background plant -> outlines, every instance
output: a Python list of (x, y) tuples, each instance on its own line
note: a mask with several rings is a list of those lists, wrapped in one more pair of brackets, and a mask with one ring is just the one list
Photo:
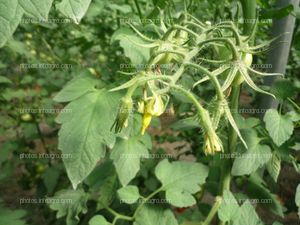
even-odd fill
[[(15, 185), (24, 190), (38, 190), (28, 199), (49, 197), (53, 200), (49, 208), (43, 204), (24, 204), (26, 211), (39, 210), (41, 216), (28, 216), (28, 223), (76, 224), (201, 224), (223, 223), (244, 224), (246, 220), (254, 224), (282, 221), (279, 217), (286, 215), (298, 205), (298, 195), (294, 205), (285, 199), (278, 201), (277, 182), (281, 167), (290, 164), (298, 171), (297, 149), (299, 114), (297, 91), (296, 63), (290, 63), (293, 69), (286, 76), (292, 79), (278, 80), (270, 90), (281, 102), (279, 110), (268, 110), (263, 121), (244, 114), (246, 118), (238, 115), (239, 89), (241, 75), (245, 79), (242, 95), (252, 94), (257, 100), (250, 103), (248, 111), (257, 108), (258, 96), (256, 91), (267, 90), (259, 84), (260, 76), (247, 76), (251, 69), (245, 69), (247, 65), (235, 63), (241, 60), (249, 66), (265, 62), (264, 54), (255, 56), (252, 63), (246, 54), (264, 48), (250, 49), (259, 44), (270, 44), (271, 37), (267, 36), (268, 24), (259, 24), (255, 37), (256, 44), (245, 38), (252, 32), (253, 24), (247, 28), (236, 22), (245, 17), (238, 2), (220, 1), (213, 3), (207, 1), (195, 2), (158, 1), (152, 3), (141, 1), (108, 3), (104, 1), (82, 1), (82, 6), (70, 1), (55, 2), (49, 1), (35, 10), (29, 7), (30, 1), (10, 1), (1, 10), (1, 15), (14, 21), (15, 27), (20, 23), (13, 40), (10, 38), (14, 29), (8, 29), (4, 21), (0, 39), (3, 46), (1, 50), (2, 71), (5, 76), (1, 77), (2, 98), (1, 113), (4, 122), (1, 127), (4, 138), (2, 146), (1, 179), (5, 181), (15, 176), (16, 171), (22, 174)], [(272, 2), (259, 1), (259, 20), (277, 16), (282, 17), (298, 11), (289, 6), (283, 9), (271, 9)], [(171, 133), (154, 137), (151, 130), (141, 134), (150, 124), (155, 127), (158, 123), (157, 117), (166, 115), (177, 121), (171, 125)], [(184, 140), (191, 144), (189, 153), (170, 154), (164, 147), (156, 151), (156, 144)], [(65, 169), (58, 158), (27, 159), (28, 154), (61, 153), (57, 150), (55, 138), (59, 129), (58, 149), (62, 151)], [(1, 205), (1, 213), (7, 215), (9, 221), (24, 223), (21, 219), (26, 212), (12, 211)], [(57, 69), (25, 69), (23, 65), (58, 64), (65, 67)], [(62, 103), (68, 103), (54, 122), (55, 113), (28, 111), (23, 109), (62, 109)], [(60, 18), (61, 23), (41, 21), (34, 25), (28, 18), (43, 19), (51, 8), (49, 18)], [(7, 7), (20, 10), (17, 17), (9, 17)], [(186, 154), (193, 155), (192, 162), (183, 159)], [(262, 208), (272, 211), (264, 218)], [(248, 203), (254, 199), (260, 200), (256, 206)], [(24, 193), (20, 193), (13, 201), (24, 198)], [(293, 50), (292, 62), (296, 59), (297, 51)], [(73, 185), (74, 191), (67, 180), (65, 171)], [(75, 11), (70, 11), (68, 4), (75, 7)], [(7, 202), (13, 202), (6, 196), (2, 197)], [(206, 201), (207, 196), (212, 196), (213, 201)], [(70, 198), (70, 203), (60, 203)], [(297, 48), (296, 37), (293, 49)], [(255, 207), (261, 218), (256, 216)], [(56, 3), (56, 9), (50, 7)], [(61, 202), (55, 203), (58, 198)]]

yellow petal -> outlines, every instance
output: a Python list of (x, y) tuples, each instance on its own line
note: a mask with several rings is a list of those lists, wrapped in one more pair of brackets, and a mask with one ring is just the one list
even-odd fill
[(146, 112), (143, 116), (143, 120), (142, 125), (141, 133), (143, 136), (145, 132), (148, 127), (149, 126), (152, 119), (152, 115), (147, 113)]
[(153, 107), (153, 114), (151, 115), (156, 116), (161, 116), (159, 115), (163, 114), (164, 110), (164, 104), (162, 99), (161, 96), (159, 96), (155, 98), (155, 101)]
[(138, 112), (142, 114), (143, 114), (145, 109), (145, 105), (144, 101), (139, 101), (138, 104)]

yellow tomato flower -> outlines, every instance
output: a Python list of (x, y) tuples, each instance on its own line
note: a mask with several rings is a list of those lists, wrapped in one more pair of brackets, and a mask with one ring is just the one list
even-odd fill
[(159, 116), (164, 113), (165, 107), (165, 106), (161, 96), (154, 95), (154, 96), (149, 98), (144, 102), (139, 103), (138, 110), (140, 113), (143, 109), (143, 119), (141, 133), (143, 135), (150, 124), (153, 116)]
[(165, 108), (164, 105), (163, 101), (161, 97), (162, 96), (155, 96), (148, 100), (148, 102), (146, 104), (146, 109), (145, 107), (146, 113), (152, 114), (150, 115), (154, 116), (161, 116), (159, 115), (163, 114)]

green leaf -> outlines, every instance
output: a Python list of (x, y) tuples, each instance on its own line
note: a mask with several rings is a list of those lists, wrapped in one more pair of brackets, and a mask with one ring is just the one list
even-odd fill
[(270, 192), (270, 190), (263, 184), (261, 179), (257, 179), (255, 176), (250, 176), (247, 181), (247, 189), (246, 191), (248, 196), (252, 199), (256, 199), (260, 200), (258, 204), (263, 207), (269, 210), (270, 210), (277, 215), (281, 216), (283, 219), (284, 214), (283, 213), (283, 208), (279, 201), (278, 202), (277, 196)]
[(289, 15), (292, 11), (293, 13), (294, 8), (292, 4), (290, 4), (281, 8), (271, 8), (262, 10), (262, 11), (261, 15), (262, 19), (280, 19), (284, 17)]
[(298, 113), (294, 111), (291, 111), (287, 113), (286, 116), (290, 118), (290, 120), (294, 121), (292, 122), (296, 122), (300, 121), (300, 114), (298, 114)]
[(12, 84), (12, 81), (7, 78), (3, 76), (0, 76), (0, 84)]
[(169, 0), (155, 0), (154, 2), (153, 0), (155, 7), (155, 8), (151, 11), (147, 17), (148, 19), (152, 19), (157, 17), (161, 11), (162, 9), (163, 11), (165, 7), (167, 7), (169, 2), (167, 1)]
[(255, 171), (259, 168), (266, 164), (271, 158), (272, 155), (270, 147), (266, 145), (261, 145), (260, 143), (260, 139), (259, 139), (255, 130), (249, 130), (251, 129), (247, 130), (242, 130), (242, 134), (248, 146), (248, 148), (245, 152), (236, 154), (236, 157), (233, 164), (232, 171), (231, 170), (232, 175), (237, 176), (248, 175)]
[(107, 222), (107, 221), (104, 217), (100, 215), (97, 215), (93, 217), (89, 220), (89, 225), (109, 225), (112, 223)]
[(91, 0), (62, 0), (60, 3), (56, 4), (57, 9), (64, 15), (69, 18), (73, 20), (76, 24), (79, 24), (81, 20), (87, 11), (91, 2)]
[(48, 194), (52, 194), (56, 186), (60, 176), (62, 173), (62, 168), (59, 166), (63, 166), (60, 164), (54, 164), (56, 165), (47, 168), (42, 175), (42, 178), (45, 185), (47, 189), (48, 193)]
[(199, 225), (199, 223), (197, 222), (184, 221), (181, 225)]
[(25, 75), (21, 81), (20, 84), (24, 84), (22, 85), (26, 84), (24, 85), (28, 84), (27, 85), (32, 83), (36, 80), (35, 79), (34, 77), (29, 75)]
[(300, 151), (300, 143), (298, 142), (296, 142), (294, 146), (291, 147), (292, 149), (296, 151)]
[(25, 99), (27, 97), (34, 97), (36, 93), (32, 91), (26, 91), (23, 89), (13, 90), (15, 89), (8, 89), (3, 92), (2, 91), (2, 96), (3, 96), (5, 100), (10, 101), (15, 98), (21, 100)]
[(124, 50), (125, 55), (131, 60), (131, 63), (138, 66), (147, 62), (147, 61), (150, 57), (150, 50), (144, 47), (139, 46), (135, 43), (141, 44), (145, 44), (146, 42), (137, 36), (131, 29), (127, 28), (120, 28), (120, 29), (116, 31), (113, 35), (111, 39), (112, 41), (116, 41), (118, 40), (120, 41), (120, 45)]
[(0, 165), (6, 161), (9, 161), (14, 151), (14, 149), (17, 149), (18, 147), (17, 143), (12, 141), (8, 141), (1, 143), (1, 152)]
[[(142, 123), (142, 115), (138, 113), (135, 113), (131, 115), (128, 120), (128, 126), (122, 130), (123, 131), (118, 134), (118, 137), (125, 139), (128, 139), (133, 136), (137, 136), (140, 135), (141, 131)], [(150, 149), (152, 148), (152, 142), (151, 138), (145, 138), (144, 140), (144, 144), (149, 147), (146, 147)], [(148, 135), (147, 137), (149, 137)]]
[(44, 1), (38, 0), (2, 0), (0, 4), (0, 25), (1, 29), (0, 38), (0, 47), (2, 47), (6, 42), (13, 34), (21, 21), (24, 11), (28, 15), (35, 18), (42, 20), (47, 20), (49, 12), (52, 6), (53, 0), (42, 0)]
[(162, 188), (166, 193), (166, 198), (169, 203), (177, 207), (188, 207), (196, 204), (196, 199), (192, 196), (201, 189), (200, 185), (204, 184), (205, 180), (208, 175), (208, 168), (200, 163), (188, 162), (181, 161), (170, 163), (165, 159), (159, 163), (155, 170), (156, 177), (160, 180), (162, 184)]
[(284, 100), (288, 98), (293, 96), (295, 92), (295, 90), (294, 86), (292, 82), (286, 79), (277, 79), (272, 86), (272, 92), (276, 97), (281, 99)]
[(271, 159), (267, 164), (267, 169), (270, 175), (276, 183), (281, 169), (281, 159), (278, 153), (277, 152), (273, 152), (272, 154), (272, 158)]
[(60, 190), (59, 192), (55, 193), (54, 197), (50, 198), (48, 198), (49, 203), (49, 207), (53, 210), (57, 211), (56, 218), (60, 218), (66, 216), (66, 224), (69, 225), (77, 225), (79, 221), (79, 216), (78, 218), (79, 213), (83, 213), (84, 215), (87, 211), (87, 207), (86, 205), (88, 198), (88, 194), (81, 190)]
[(239, 114), (237, 114), (236, 117), (236, 122), (238, 126), (238, 127), (240, 130), (245, 129), (250, 129), (259, 125), (260, 125), (260, 120), (257, 118), (252, 117), (246, 118), (243, 117)]
[(259, 218), (255, 210), (249, 201), (245, 201), (243, 205), (240, 208), (238, 212), (238, 219), (235, 220), (233, 224), (234, 225), (263, 225), (262, 221)]
[(22, 7), (26, 13), (28, 15), (32, 17), (37, 18), (42, 20), (46, 20), (48, 19), (48, 15), (52, 5), (53, 1), (54, 0), (19, 0), (19, 3)]
[(266, 113), (264, 117), (264, 121), (266, 125), (266, 129), (268, 130), (269, 134), (274, 142), (277, 146), (280, 146), (290, 138), (293, 133), (294, 129), (293, 122), (291, 118), (287, 115), (281, 115), (274, 109), (269, 109)]
[(2, 47), (15, 31), (20, 22), (24, 12), (22, 8), (19, 4), (18, 0), (1, 0), (0, 7), (0, 25), (1, 29), (0, 36), (0, 47)]
[(300, 183), (297, 187), (295, 198), (295, 202), (298, 207), (298, 215), (300, 218)]
[(124, 5), (113, 4), (109, 4), (108, 7), (113, 10), (117, 11), (121, 11), (120, 12), (125, 14), (127, 13), (130, 13), (132, 10), (130, 6), (131, 5), (122, 4)]
[(67, 84), (55, 97), (54, 100), (57, 102), (69, 102), (74, 100), (89, 92), (91, 92), (96, 91), (96, 90), (95, 86), (99, 83), (99, 79), (97, 79), (93, 76), (89, 76), (85, 74), (84, 75), (76, 77), (69, 82)]
[(29, 60), (29, 59), (33, 59), (34, 61), (35, 57), (30, 53), (28, 46), (23, 42), (12, 39), (11, 39), (7, 41), (6, 46), (6, 47), (10, 49), (14, 52), (25, 57)]
[(97, 210), (103, 209), (104, 208), (112, 203), (115, 198), (117, 190), (117, 189), (119, 185), (117, 174), (114, 174), (106, 179), (104, 184), (101, 187), (100, 191), (100, 195), (99, 200), (97, 206)]
[(11, 210), (7, 208), (5, 208), (0, 205), (0, 224), (3, 225), (26, 225), (26, 224), (25, 220), (21, 219), (26, 215), (26, 211), (22, 210)]
[(104, 144), (112, 148), (115, 142), (115, 134), (111, 132), (111, 128), (117, 113), (119, 100), (119, 96), (114, 93), (109, 93), (106, 89), (101, 89), (87, 94), (73, 101), (66, 106), (64, 110), (57, 119), (58, 122), (62, 124), (59, 134), (59, 149), (68, 156), (63, 158), (64, 163), (70, 180), (71, 180), (74, 190), (79, 183), (83, 181), (94, 168), (100, 158), (104, 157), (105, 153)]
[(97, 202), (97, 210), (103, 209), (103, 208), (108, 206), (112, 203), (115, 198), (118, 186), (119, 186), (118, 178), (113, 164), (111, 160), (106, 160), (95, 168), (91, 174), (86, 178), (84, 182), (89, 186), (89, 190), (93, 195), (98, 196), (99, 196)]
[(172, 212), (168, 209), (163, 209), (159, 207), (155, 206), (153, 206), (145, 205), (137, 214), (136, 219), (134, 223), (134, 225), (178, 225), (178, 223)]
[(88, 10), (85, 16), (85, 18), (89, 20), (94, 21), (95, 18), (102, 14), (104, 10), (106, 5), (109, 2), (100, 0), (94, 0), (96, 1), (92, 1)]
[(140, 197), (139, 191), (137, 186), (133, 186), (129, 185), (129, 186), (124, 187), (120, 189), (117, 191), (121, 201), (126, 203), (128, 204), (132, 204), (137, 201)]
[(191, 117), (183, 119), (177, 121), (172, 124), (171, 125), (170, 127), (175, 130), (186, 130), (190, 129), (199, 128), (199, 123), (195, 117)]
[(237, 217), (237, 211), (239, 210), (239, 206), (235, 198), (232, 193), (228, 190), (225, 190), (223, 196), (223, 200), (218, 210), (218, 217), (224, 222), (229, 222), (234, 221)]
[(89, 186), (89, 190), (92, 191), (98, 191), (105, 183), (107, 179), (108, 178), (114, 175), (115, 171), (113, 164), (111, 160), (105, 160), (105, 161), (99, 164), (89, 175), (84, 181), (85, 184)]
[(294, 13), (296, 18), (299, 19), (300, 19), (300, 6), (296, 6), (294, 9)]
[(147, 146), (148, 141), (146, 140), (150, 138), (148, 135), (141, 136), (130, 137), (128, 140), (119, 138), (114, 148), (113, 149), (110, 157), (113, 161), (119, 178), (122, 185), (125, 186), (135, 177), (138, 172), (140, 168), (140, 159), (143, 157), (147, 158), (149, 154), (147, 149), (152, 146)]

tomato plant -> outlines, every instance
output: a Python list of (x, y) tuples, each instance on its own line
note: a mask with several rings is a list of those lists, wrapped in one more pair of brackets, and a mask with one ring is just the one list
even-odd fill
[[(278, 191), (281, 183), (280, 176), (285, 167), (299, 174), (299, 135), (300, 107), (298, 101), (299, 79), (294, 75), (291, 79), (276, 71), (267, 72), (257, 67), (264, 65), (266, 54), (290, 34), (284, 34), (271, 38), (265, 32), (269, 25), (261, 23), (264, 18), (277, 15), (283, 18), (297, 11), (289, 6), (280, 9), (272, 8), (268, 1), (243, 0), (239, 1), (179, 1), (161, 0), (149, 2), (142, 0), (127, 1), (117, 0), (111, 2), (98, 0), (46, 0), (42, 2), (34, 0), (4, 0), (0, 7), (0, 44), (3, 52), (0, 61), (10, 66), (2, 70), (16, 75), (11, 78), (0, 75), (2, 118), (6, 120), (0, 128), (8, 132), (3, 135), (3, 156), (0, 160), (0, 168), (5, 172), (0, 177), (0, 182), (15, 176), (13, 171), (23, 174), (17, 181), (23, 190), (37, 190), (34, 197), (20, 197), (20, 204), (27, 204), (23, 210), (10, 210), (0, 201), (0, 224), (35, 224), (44, 223), (49, 224), (130, 225), (147, 225), (274, 224), (285, 224), (288, 213), (299, 211), (300, 203), (300, 189), (297, 183), (293, 188), (293, 203), (289, 203)], [(271, 96), (279, 105), (269, 109), (258, 108), (260, 96)], [(251, 98), (250, 107), (258, 114), (241, 112), (246, 97)], [(261, 81), (271, 77), (278, 77), (272, 86), (265, 86)], [(36, 210), (43, 213), (34, 218), (27, 213)], [(29, 206), (29, 202), (36, 204), (48, 203), (41, 207)], [(49, 23), (50, 17), (57, 18), (54, 23)], [(15, 63), (21, 65), (19, 70), (14, 68)], [(31, 24), (33, 20), (39, 20), (37, 24)]]

